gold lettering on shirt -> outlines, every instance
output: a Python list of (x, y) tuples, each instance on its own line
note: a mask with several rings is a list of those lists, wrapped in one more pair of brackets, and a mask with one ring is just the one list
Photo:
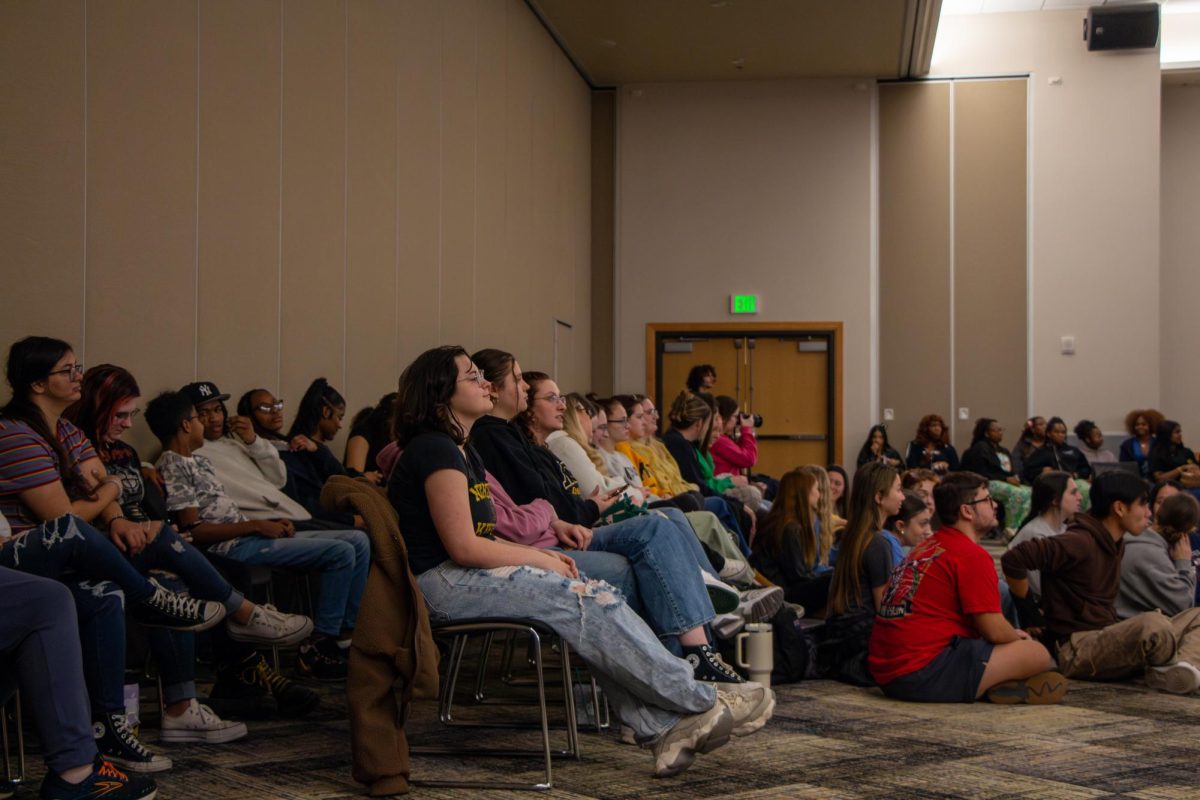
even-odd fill
[(479, 502), (490, 499), (491, 497), (489, 484), (485, 482), (481, 482), (470, 486), (469, 490), (474, 501)]
[(493, 537), (496, 523), (480, 521), (475, 524), (475, 534), (479, 537)]

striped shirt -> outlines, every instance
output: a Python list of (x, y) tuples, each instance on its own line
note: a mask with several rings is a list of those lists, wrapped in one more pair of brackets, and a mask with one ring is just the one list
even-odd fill
[[(18, 536), (42, 523), (19, 498), (22, 493), (60, 480), (58, 458), (53, 447), (23, 422), (0, 418), (0, 511), (10, 524), (13, 536)], [(57, 438), (68, 455), (71, 468), (77, 470), (80, 463), (98, 456), (80, 428), (60, 417), (57, 427)]]

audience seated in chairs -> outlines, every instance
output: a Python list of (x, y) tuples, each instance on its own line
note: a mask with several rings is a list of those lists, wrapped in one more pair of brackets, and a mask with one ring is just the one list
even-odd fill
[(1075, 434), (1080, 444), (1079, 448), (1084, 454), (1091, 466), (1100, 463), (1117, 463), (1117, 455), (1103, 447), (1104, 441), (1104, 433), (1094, 421), (1085, 419), (1077, 423), (1074, 429)]
[[(1045, 444), (1025, 459), (1021, 478), (1025, 484), (1031, 485), (1037, 476), (1047, 471), (1064, 471), (1083, 483), (1092, 477), (1092, 470), (1085, 455), (1077, 448), (1067, 443), (1067, 425), (1060, 417), (1052, 417), (1047, 424)], [(1079, 487), (1087, 498), (1087, 487), (1084, 483)]]
[[(83, 368), (68, 343), (46, 337), (29, 337), (11, 345), (6, 370), (13, 397), (0, 412), (0, 511), (11, 526), (11, 536), (0, 542), (0, 565), (47, 578), (64, 578), (75, 600), (85, 660), (84, 666), (98, 747), (104, 756), (130, 771), (153, 772), (171, 768), (171, 759), (144, 748), (126, 718), (123, 692), (125, 667), (125, 603), (143, 624), (192, 631), (204, 630), (219, 623), (226, 613), (220, 602), (193, 599), (171, 591), (142, 573), (173, 560), (170, 548), (154, 547), (152, 526), (126, 518), (120, 503), (122, 478), (107, 473), (90, 442), (76, 426), (62, 416), (65, 410), (80, 399)], [(107, 538), (90, 525), (91, 520), (101, 523), (108, 533)]]
[[(119, 503), (125, 518), (143, 526), (147, 532), (147, 545), (131, 560), (144, 574), (152, 564), (179, 577), (173, 580), (195, 597), (219, 602), (224, 606), (227, 635), (237, 642), (287, 647), (300, 641), (311, 631), (312, 622), (304, 616), (285, 614), (250, 602), (221, 576), (215, 567), (166, 521), (166, 507), (159, 485), (143, 478), (141, 460), (135, 449), (122, 440), (139, 411), (140, 389), (132, 374), (120, 367), (106, 364), (89, 369), (83, 376), (81, 399), (65, 411), (64, 416), (79, 427), (92, 443), (108, 474), (120, 478), (122, 493)], [(223, 743), (246, 736), (245, 724), (224, 721), (196, 700), (194, 634), (152, 628), (147, 631), (151, 650), (157, 661), (164, 688), (161, 742)], [(250, 644), (228, 648), (235, 651), (218, 679), (254, 652)]]
[(382, 482), (382, 476), (376, 459), (380, 451), (392, 441), (391, 422), (397, 393), (392, 392), (382, 397), (376, 406), (362, 409), (352, 419), (343, 459), (343, 464), (350, 475), (354, 477), (365, 476), (377, 483)]
[[(361, 547), (367, 548), (365, 534), (360, 531), (298, 531), (295, 524), (287, 518), (250, 519), (228, 492), (207, 454), (216, 452), (204, 443), (216, 420), (218, 432), (224, 427), (223, 409), (210, 409), (203, 422), (189, 396), (182, 392), (162, 392), (147, 405), (145, 417), (164, 449), (156, 465), (167, 487), (167, 506), (178, 526), (211, 552), (247, 564), (320, 575), (318, 606), (314, 611), (314, 633), (301, 647), (296, 666), (300, 674), (319, 680), (339, 680), (345, 678), (346, 662), (341, 641), (348, 645), (366, 578), (368, 558), (359, 558), (358, 548), (337, 534), (353, 534), (362, 538)], [(279, 457), (274, 447), (254, 435), (249, 418), (237, 418), (236, 430), (243, 445), (254, 448), (255, 458)], [(212, 402), (220, 403), (223, 398), (209, 383)]]
[(1157, 610), (1170, 617), (1194, 607), (1197, 581), (1196, 571), (1191, 562), (1191, 547), (1189, 536), (1200, 522), (1200, 505), (1190, 493), (1177, 492), (1164, 498), (1157, 497), (1152, 501), (1153, 515), (1151, 526), (1138, 536), (1127, 534), (1123, 537), (1124, 551), (1121, 560), (1120, 588), (1116, 604), (1117, 615), (1122, 619), (1128, 619), (1139, 614)]
[(12, 672), (24, 701), (24, 708), (40, 738), (46, 769), (39, 796), (48, 800), (85, 800), (102, 797), (108, 800), (145, 800), (156, 796), (157, 786), (152, 779), (124, 773), (98, 754), (88, 711), (89, 699), (82, 666), (80, 636), (71, 592), (59, 582), (0, 567), (0, 672)]
[(860, 449), (857, 459), (857, 467), (860, 468), (870, 462), (877, 461), (897, 469), (904, 469), (904, 460), (897, 450), (891, 446), (888, 440), (886, 427), (878, 424), (872, 426), (865, 441)]
[(986, 479), (970, 471), (947, 476), (934, 491), (941, 529), (913, 549), (888, 582), (871, 635), (869, 666), (885, 695), (896, 699), (927, 702), (971, 702), (985, 697), (995, 703), (1057, 703), (1066, 692), (1067, 680), (1054, 669), (1054, 661), (1047, 649), (1027, 633), (1013, 628), (1002, 614), (992, 558), (978, 543), (995, 525), (995, 502), (990, 496)]
[[(1031, 488), (1031, 503), (1029, 512), (1021, 522), (1017, 533), (1009, 543), (1008, 548), (1012, 549), (1032, 539), (1052, 537), (1063, 533), (1074, 516), (1081, 511), (1082, 496), (1076, 483), (1067, 472), (1053, 471), (1038, 475)], [(1039, 570), (1028, 570), (1026, 577), (1032, 592), (1038, 597), (1042, 594)]]
[(1143, 478), (1148, 480), (1152, 479), (1149, 466), (1149, 459), (1155, 440), (1154, 432), (1164, 419), (1163, 414), (1155, 409), (1134, 409), (1125, 416), (1125, 427), (1130, 436), (1120, 444), (1119, 461), (1136, 463)]
[(915, 439), (909, 443), (904, 461), (908, 468), (922, 468), (929, 469), (940, 475), (959, 470), (959, 460), (956, 450), (949, 441), (949, 431), (943, 419), (938, 414), (930, 414), (920, 419)]
[(997, 501), (1004, 512), (1003, 522), (1005, 527), (1016, 529), (1028, 513), (1031, 493), (1029, 487), (1024, 486), (1013, 468), (1011, 453), (1002, 444), (1005, 428), (995, 419), (983, 417), (976, 421), (973, 431), (971, 445), (962, 457), (961, 465), (963, 470), (974, 472), (988, 479), (990, 493)]
[(503, 608), (503, 616), (537, 618), (561, 636), (592, 671), (608, 697), (618, 719), (633, 728), (639, 741), (653, 749), (656, 775), (669, 776), (688, 768), (697, 753), (709, 752), (732, 736), (761, 729), (774, 709), (771, 691), (754, 683), (722, 684), (716, 689), (696, 681), (689, 663), (670, 654), (642, 621), (607, 583), (581, 579), (574, 561), (567, 554), (516, 546), (494, 538), (496, 518), (480, 459), (466, 443), (476, 424), (493, 410), (493, 390), (462, 348), (443, 347), (424, 352), (401, 375), (396, 430), (403, 453), (389, 480), (388, 493), (397, 511), (412, 567), (435, 622), (488, 616)]
[(741, 474), (743, 470), (750, 470), (757, 464), (758, 453), (757, 442), (753, 422), (753, 415), (740, 411), (736, 400), (726, 395), (718, 395), (715, 399), (722, 422), (720, 430), (716, 432), (711, 448), (713, 459), (713, 469), (716, 474)]
[[(1091, 487), (1091, 511), (1077, 515), (1064, 534), (1027, 541), (1005, 553), (1000, 562), (1026, 628), (1043, 630), (1046, 644), (1056, 646), (1059, 669), (1066, 677), (1088, 680), (1122, 680), (1143, 674), (1149, 687), (1183, 695), (1200, 689), (1200, 671), (1193, 665), (1200, 662), (1200, 609), (1191, 609), (1170, 617), (1153, 610), (1121, 621), (1115, 607), (1120, 585), (1122, 549), (1119, 545), (1125, 534), (1140, 535), (1150, 523), (1147, 484), (1136, 476), (1120, 470), (1099, 475)], [(1041, 570), (1042, 594), (1040, 610), (1026, 580), (1027, 570)]]
[(1047, 424), (1046, 419), (1041, 416), (1034, 416), (1027, 419), (1017, 443), (1012, 452), (1013, 468), (1014, 474), (1023, 475), (1024, 464), (1032, 454), (1045, 445)]

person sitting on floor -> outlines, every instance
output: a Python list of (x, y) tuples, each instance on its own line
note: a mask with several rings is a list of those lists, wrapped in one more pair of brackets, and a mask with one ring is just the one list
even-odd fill
[[(1156, 519), (1163, 503), (1170, 497), (1186, 491), (1182, 485), (1176, 481), (1162, 481), (1155, 484), (1150, 492), (1149, 500), (1152, 512), (1152, 525)], [(1200, 530), (1189, 532), (1188, 536), (1191, 548), (1191, 559), (1197, 578), (1197, 589), (1193, 605), (1200, 606)]]
[(832, 514), (844, 522), (847, 513), (848, 501), (848, 492), (850, 485), (849, 477), (845, 469), (837, 464), (832, 464), (825, 468), (830, 485), (830, 492), (829, 497), (832, 504)]
[(1177, 481), (1186, 489), (1196, 494), (1200, 492), (1200, 468), (1197, 464), (1194, 452), (1183, 443), (1182, 428), (1180, 424), (1172, 420), (1163, 420), (1156, 429), (1155, 442), (1150, 454), (1148, 468), (1154, 482), (1172, 480)]
[(904, 500), (899, 474), (893, 467), (872, 461), (855, 474), (850, 495), (850, 515), (838, 546), (838, 554), (829, 590), (826, 625), (819, 629), (818, 668), (822, 675), (861, 685), (873, 685), (873, 680), (866, 665), (868, 640), (876, 612), (880, 608), (893, 561), (892, 547), (882, 532), (884, 520), (898, 512)]
[[(1022, 481), (1029, 485), (1042, 473), (1056, 470), (1066, 472), (1079, 481), (1086, 482), (1092, 475), (1092, 470), (1085, 455), (1077, 448), (1067, 443), (1067, 425), (1060, 417), (1053, 417), (1047, 423), (1045, 444), (1025, 459), (1022, 474)], [(1086, 493), (1087, 486), (1084, 482), (1080, 487), (1081, 492)]]
[(932, 516), (936, 514), (934, 499), (934, 491), (942, 478), (931, 470), (918, 468), (905, 471), (902, 476), (902, 488), (906, 491), (913, 491), (923, 498)]
[[(838, 512), (833, 498), (835, 481), (841, 481), (845, 478), (835, 464), (829, 471), (817, 464), (800, 466), (800, 471), (812, 474), (815, 478), (820, 491), (820, 497), (816, 512), (816, 527), (819, 539), (817, 551), (819, 560), (818, 565), (821, 572), (832, 572), (834, 554), (836, 553), (835, 542), (845, 527), (846, 521)], [(844, 484), (840, 495), (844, 500), (845, 490)]]
[(1054, 669), (1054, 661), (1047, 649), (1026, 632), (1013, 628), (1002, 614), (992, 557), (978, 543), (995, 525), (995, 502), (989, 494), (987, 479), (971, 472), (949, 475), (934, 491), (941, 529), (911, 551), (899, 569), (892, 573), (871, 633), (869, 667), (884, 694), (895, 699), (925, 702), (972, 702), (985, 696), (994, 703), (1058, 703), (1067, 691), (1067, 680)]
[(1119, 461), (1136, 463), (1143, 478), (1148, 480), (1152, 479), (1149, 468), (1149, 457), (1155, 441), (1154, 432), (1164, 418), (1163, 414), (1155, 409), (1135, 409), (1125, 416), (1125, 426), (1130, 436), (1120, 444)]
[(1104, 443), (1104, 433), (1094, 421), (1085, 419), (1077, 423), (1074, 429), (1075, 435), (1080, 443), (1079, 448), (1087, 459), (1090, 465), (1094, 465), (1098, 463), (1117, 463), (1117, 455), (1103, 447)]
[(352, 419), (343, 457), (343, 464), (349, 474), (354, 477), (366, 477), (376, 483), (383, 481), (376, 459), (379, 453), (392, 439), (391, 432), (391, 420), (397, 395), (393, 392), (383, 396), (376, 406), (362, 409)]
[(1194, 607), (1197, 581), (1196, 572), (1191, 562), (1191, 545), (1188, 535), (1195, 530), (1200, 522), (1200, 505), (1190, 493), (1178, 492), (1160, 501), (1154, 511), (1152, 525), (1139, 536), (1125, 535), (1121, 569), (1120, 589), (1116, 603), (1117, 615), (1124, 620), (1144, 612), (1157, 610), (1170, 617)]
[(493, 409), (491, 386), (461, 347), (438, 347), (419, 355), (401, 374), (395, 427), (402, 454), (388, 482), (388, 495), (397, 511), (411, 566), (433, 619), (445, 621), (476, 617), (498, 608), (511, 617), (533, 617), (554, 630), (589, 668), (603, 688), (619, 720), (634, 729), (638, 742), (654, 750), (656, 777), (672, 776), (689, 767), (697, 753), (706, 753), (726, 742), (730, 736), (751, 733), (763, 727), (774, 709), (773, 692), (755, 683), (720, 684), (718, 688), (696, 681), (688, 661), (672, 656), (608, 583), (582, 580), (573, 559), (563, 553), (518, 546), (495, 538), (496, 515), (480, 459), (467, 442), (477, 422)]
[(915, 439), (909, 443), (905, 459), (906, 467), (911, 468), (922, 468), (929, 469), (939, 475), (959, 470), (959, 460), (956, 450), (949, 441), (949, 431), (943, 419), (938, 414), (929, 414), (920, 419)]
[[(1114, 606), (1119, 593), (1124, 534), (1140, 535), (1150, 522), (1146, 483), (1131, 473), (1120, 471), (1099, 475), (1092, 486), (1092, 509), (1076, 516), (1066, 532), (1058, 536), (1030, 540), (1003, 554), (1001, 565), (1021, 615), (1023, 626), (1032, 631), (1044, 628), (1046, 643), (1056, 646), (1060, 671), (1069, 678), (1101, 681), (1126, 679), (1143, 673), (1149, 687), (1183, 695), (1200, 689), (1200, 670), (1192, 664), (1200, 662), (1200, 609), (1193, 608), (1170, 618), (1154, 610), (1120, 621)], [(1025, 579), (1028, 569), (1040, 569), (1042, 586), (1041, 610)]]
[[(338, 639), (344, 639), (347, 646), (365, 583), (366, 565), (361, 564), (354, 545), (322, 530), (299, 531), (289, 518), (250, 519), (230, 495), (208, 456), (217, 451), (204, 444), (215, 420), (224, 425), (224, 414), (210, 406), (203, 420), (196, 410), (191, 397), (183, 392), (163, 392), (148, 404), (145, 413), (148, 423), (164, 448), (156, 465), (167, 487), (167, 507), (181, 530), (191, 534), (195, 542), (224, 557), (246, 564), (320, 574), (320, 587), (312, 635), (301, 647), (296, 664), (299, 674), (319, 680), (342, 680), (346, 673), (346, 660)], [(254, 435), (249, 419), (239, 417), (236, 429), (243, 442), (254, 447), (258, 458), (266, 448), (278, 459), (274, 447)], [(199, 393), (220, 403), (222, 397), (209, 383), (209, 393)], [(260, 506), (269, 501), (259, 498)]]
[[(1022, 521), (1018, 532), (1008, 545), (1009, 550), (1030, 540), (1060, 535), (1066, 530), (1068, 524), (1081, 509), (1082, 497), (1075, 482), (1069, 474), (1058, 470), (1040, 474), (1033, 483), (1030, 511)], [(1042, 595), (1039, 570), (1029, 570), (1026, 577), (1032, 592), (1037, 596)]]
[(878, 424), (872, 426), (865, 441), (860, 449), (857, 460), (857, 467), (860, 468), (869, 462), (877, 461), (901, 470), (904, 466), (904, 461), (901, 455), (889, 444), (886, 426)]
[(905, 555), (934, 533), (931, 523), (932, 517), (923, 497), (911, 490), (904, 490), (904, 500), (898, 512), (886, 519), (883, 532), (892, 534), (899, 542)]
[(284, 493), (303, 506), (314, 519), (349, 529), (363, 527), (362, 519), (348, 512), (339, 512), (324, 508), (320, 501), (321, 491), (329, 477), (349, 474), (329, 449), (327, 442), (332, 440), (341, 426), (341, 416), (345, 410), (344, 398), (323, 379), (319, 378), (311, 383), (300, 403), (291, 430), (284, 434), (283, 402), (265, 389), (253, 389), (242, 395), (237, 405), (237, 415), (251, 419), (255, 433), (277, 449), (287, 471), (288, 480), (283, 489)]
[(821, 560), (821, 534), (819, 529), (820, 483), (815, 472), (799, 469), (786, 473), (781, 479), (774, 503), (760, 523), (750, 562), (764, 577), (783, 589), (786, 601), (804, 606), (806, 616), (813, 617), (823, 616), (833, 569)]
[(39, 794), (45, 800), (148, 800), (156, 796), (157, 784), (150, 778), (127, 775), (99, 755), (87, 711), (89, 699), (82, 666), (80, 638), (71, 591), (56, 581), (0, 567), (0, 657), (14, 673), (23, 698), (23, 708), (38, 734), (47, 770)]
[(976, 472), (988, 479), (990, 492), (1004, 511), (1004, 526), (1016, 529), (1028, 513), (1031, 494), (1029, 487), (1023, 486), (1013, 467), (1011, 453), (1002, 444), (1005, 429), (998, 421), (985, 417), (977, 420), (973, 430), (971, 446), (965, 452), (961, 460), (962, 470)]

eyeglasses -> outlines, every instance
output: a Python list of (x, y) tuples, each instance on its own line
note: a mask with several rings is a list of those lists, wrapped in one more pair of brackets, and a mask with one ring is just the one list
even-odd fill
[(135, 409), (128, 412), (119, 412), (114, 415), (115, 420), (132, 422), (141, 413), (141, 409)]
[(617, 425), (628, 425), (628, 417), (619, 419), (610, 417), (608, 421), (608, 426)]
[(608, 422), (603, 424), (597, 424), (593, 426), (594, 430), (604, 431), (608, 431)]
[(460, 378), (457, 382), (474, 382), (479, 385), (482, 385), (487, 382), (483, 374), (476, 371), (473, 373), (468, 373), (464, 378)]
[(559, 394), (552, 394), (541, 397), (536, 397), (537, 400), (544, 400), (555, 406), (561, 403), (565, 404), (565, 398)]
[(967, 505), (975, 505), (979, 503), (986, 502), (993, 504), (996, 504), (995, 498), (990, 495), (970, 501)]
[(263, 413), (276, 413), (282, 411), (284, 406), (284, 400), (280, 399), (273, 403), (270, 404), (264, 403), (254, 406), (254, 410)]
[(47, 373), (47, 377), (57, 375), (65, 375), (73, 377), (81, 377), (85, 371), (85, 366), (81, 363), (77, 363), (77, 364)]

